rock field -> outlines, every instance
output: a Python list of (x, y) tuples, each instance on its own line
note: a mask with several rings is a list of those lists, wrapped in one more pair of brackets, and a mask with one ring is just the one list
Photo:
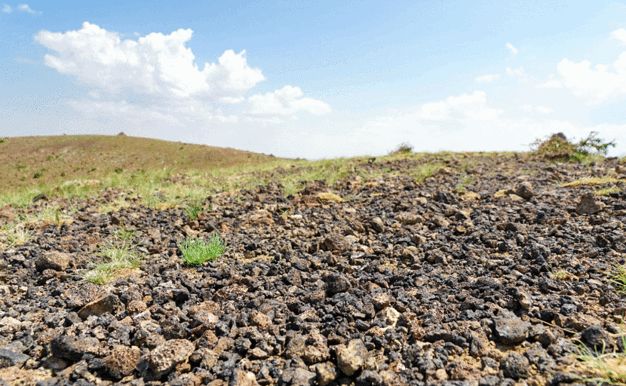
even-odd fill
[[(0, 252), (0, 380), (0, 384), (83, 385), (99, 384), (244, 385), (532, 385), (593, 384), (577, 356), (582, 348), (620, 347), (626, 299), (611, 275), (626, 260), (626, 170), (615, 159), (594, 165), (546, 163), (523, 155), (429, 155), (429, 162), (440, 162), (445, 168), (419, 184), (409, 175), (424, 159), (392, 159), (359, 163), (357, 169), (381, 171), (381, 177), (366, 181), (351, 175), (331, 187), (319, 182), (309, 183), (301, 194), (285, 197), (280, 186), (271, 184), (249, 191), (219, 194), (208, 198), (200, 218), (192, 222), (182, 208), (152, 209), (136, 205), (103, 215), (94, 209), (97, 204), (120, 197), (120, 192), (108, 191), (96, 198), (82, 201), (70, 224), (35, 227), (28, 243)], [(133, 248), (141, 257), (141, 264), (103, 286), (88, 282), (84, 275), (98, 259), (98, 247), (113, 241), (120, 228), (133, 231)], [(188, 236), (207, 237), (217, 231), (228, 249), (220, 259), (198, 267), (184, 266), (176, 243)], [(615, 176), (621, 189), (608, 195), (594, 195), (597, 185), (562, 186), (585, 177)], [(36, 212), (42, 200), (28, 210)]]

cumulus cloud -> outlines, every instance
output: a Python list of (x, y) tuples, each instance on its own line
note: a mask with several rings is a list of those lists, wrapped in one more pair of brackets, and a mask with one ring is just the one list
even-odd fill
[(196, 64), (194, 52), (186, 45), (192, 37), (192, 29), (179, 29), (169, 34), (151, 33), (136, 40), (122, 39), (118, 33), (108, 31), (94, 24), (85, 22), (80, 30), (64, 32), (41, 31), (36, 36), (36, 40), (55, 54), (45, 54), (45, 64), (61, 73), (76, 77), (80, 82), (90, 87), (113, 94), (125, 92), (155, 96), (174, 97), (208, 96), (213, 97), (238, 96), (243, 94), (265, 79), (260, 69), (248, 66), (245, 51), (237, 53), (229, 49), (221, 55), (216, 63), (205, 63), (201, 68)]
[(494, 82), (500, 79), (500, 74), (492, 73), (494, 74), (489, 73), (491, 74), (485, 74), (475, 77), (475, 82), (480, 83), (489, 83)]
[[(35, 37), (36, 41), (51, 51), (44, 58), (45, 65), (73, 78), (89, 88), (94, 110), (111, 112), (115, 109), (122, 114), (132, 115), (138, 112), (179, 115), (181, 120), (204, 122), (211, 118), (223, 121), (225, 117), (261, 114), (280, 116), (292, 116), (302, 112), (319, 114), (330, 110), (327, 104), (312, 98), (305, 97), (301, 89), (293, 86), (287, 86), (267, 94), (248, 96), (252, 89), (266, 78), (261, 70), (249, 65), (245, 51), (225, 50), (216, 62), (199, 64), (193, 51), (187, 45), (193, 34), (192, 29), (179, 29), (167, 34), (156, 32), (133, 39), (124, 39), (119, 33), (110, 31), (85, 21), (80, 29), (63, 32), (40, 31)], [(91, 111), (86, 103), (74, 100), (71, 105), (87, 113)]]
[(557, 69), (562, 85), (569, 90), (576, 96), (584, 99), (593, 104), (597, 104), (612, 98), (626, 95), (626, 52), (623, 52), (611, 65), (599, 64), (594, 65), (588, 60), (583, 60), (578, 62), (567, 59), (562, 60), (557, 64)]
[(513, 68), (508, 66), (505, 70), (506, 74), (509, 76), (521, 79), (526, 78), (526, 73), (524, 68), (522, 67)]
[(519, 51), (512, 43), (508, 42), (505, 45), (506, 48), (512, 55), (516, 55), (520, 52)]
[(626, 44), (626, 29), (622, 28), (615, 30), (611, 33), (611, 37), (614, 39)]
[(288, 116), (292, 116), (301, 111), (317, 115), (325, 114), (331, 111), (330, 106), (324, 102), (315, 99), (304, 97), (302, 90), (298, 87), (287, 85), (280, 89), (267, 93), (254, 95), (249, 98), (250, 106), (250, 113), (254, 115)]

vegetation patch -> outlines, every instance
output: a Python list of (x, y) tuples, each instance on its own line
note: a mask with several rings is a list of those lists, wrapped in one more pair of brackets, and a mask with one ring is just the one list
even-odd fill
[(562, 269), (563, 270), (558, 270), (550, 274), (551, 278), (555, 280), (562, 281), (570, 281), (575, 280), (578, 278), (576, 276), (571, 273), (567, 271)]
[(216, 260), (219, 257), (225, 252), (225, 246), (219, 235), (214, 234), (207, 240), (196, 238), (188, 238), (184, 240), (179, 244), (179, 248), (182, 254), (182, 257), (185, 264), (195, 266), (201, 265), (207, 262)]
[(331, 202), (339, 203), (344, 201), (344, 199), (340, 196), (339, 195), (332, 192), (322, 192), (317, 194), (317, 196), (320, 201)]
[(587, 163), (602, 159), (608, 152), (610, 148), (616, 146), (615, 141), (606, 141), (598, 137), (597, 132), (591, 132), (588, 136), (576, 142), (571, 141), (562, 133), (553, 134), (546, 139), (540, 139), (534, 142), (531, 146), (535, 155), (547, 160), (566, 162), (574, 162)]
[(569, 187), (590, 186), (596, 186), (601, 185), (614, 184), (622, 182), (625, 182), (625, 180), (607, 176), (605, 177), (586, 177), (573, 181), (561, 184), (561, 187)]
[(412, 171), (412, 177), (414, 178), (415, 182), (420, 183), (433, 176), (439, 172), (444, 168), (444, 165), (439, 163), (427, 163), (425, 164), (421, 164), (416, 168)]
[(598, 196), (609, 196), (614, 194), (618, 194), (622, 191), (619, 187), (615, 186), (605, 188), (601, 189), (595, 191), (594, 194)]
[[(586, 371), (592, 378), (584, 380), (596, 384), (622, 385), (626, 384), (626, 354), (615, 349), (611, 352), (606, 352), (606, 346), (599, 351), (593, 350), (584, 345), (580, 345), (578, 359), (583, 365)], [(626, 337), (622, 337), (622, 347), (626, 347)]]
[(102, 285), (110, 282), (117, 278), (125, 275), (130, 271), (140, 267), (140, 260), (136, 253), (132, 251), (128, 245), (123, 244), (120, 246), (109, 246), (102, 249), (99, 254), (105, 261), (97, 265), (85, 274), (84, 279), (95, 284)]
[(25, 224), (22, 223), (18, 224), (8, 224), (0, 228), (0, 247), (11, 248), (22, 245), (28, 242), (31, 238), (31, 234), (27, 228), (26, 230)]

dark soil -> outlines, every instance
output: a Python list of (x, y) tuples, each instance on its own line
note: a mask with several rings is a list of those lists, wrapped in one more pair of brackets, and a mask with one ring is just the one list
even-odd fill
[[(280, 186), (269, 185), (254, 190), (208, 197), (205, 210), (197, 221), (189, 221), (183, 209), (158, 210), (137, 207), (110, 214), (97, 214), (95, 204), (115, 198), (115, 191), (83, 203), (73, 222), (58, 228), (52, 225), (35, 230), (35, 238), (22, 247), (0, 253), (0, 378), (9, 384), (84, 384), (263, 385), (283, 384), (398, 385), (505, 385), (584, 384), (584, 367), (575, 357), (582, 345), (611, 348), (618, 345), (625, 308), (624, 297), (611, 275), (626, 257), (626, 192), (604, 196), (587, 196), (595, 187), (563, 188), (559, 184), (590, 176), (623, 176), (624, 170), (614, 160), (591, 166), (546, 163), (521, 156), (430, 156), (446, 164), (445, 169), (418, 185), (408, 175), (422, 160), (391, 160), (361, 163), (357, 168), (399, 171), (399, 175), (366, 182), (351, 176), (330, 189), (322, 183), (311, 183), (296, 197), (284, 197)], [(134, 230), (136, 250), (143, 256), (141, 267), (105, 285), (90, 284), (83, 274), (98, 261), (97, 248), (112, 241), (120, 228)], [(225, 256), (199, 267), (184, 266), (176, 243), (188, 236), (206, 237), (217, 231), (228, 245)], [(339, 203), (319, 194), (330, 190), (344, 199)]]

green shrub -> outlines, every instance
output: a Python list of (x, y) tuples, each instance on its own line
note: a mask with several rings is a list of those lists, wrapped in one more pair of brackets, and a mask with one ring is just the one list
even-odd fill
[(219, 235), (215, 234), (208, 240), (193, 238), (187, 238), (178, 245), (181, 252), (184, 263), (188, 265), (201, 265), (209, 261), (213, 261), (222, 255), (225, 251), (225, 246)]
[(548, 160), (566, 162), (587, 162), (595, 159), (604, 157), (610, 148), (616, 146), (614, 141), (606, 141), (598, 137), (597, 132), (591, 132), (588, 136), (577, 142), (572, 142), (562, 133), (557, 133), (544, 140), (540, 139), (534, 142), (532, 146), (534, 153), (540, 157)]
[(398, 145), (395, 150), (394, 150), (389, 154), (405, 154), (412, 153), (413, 151), (413, 147), (410, 143), (406, 142), (403, 142)]

